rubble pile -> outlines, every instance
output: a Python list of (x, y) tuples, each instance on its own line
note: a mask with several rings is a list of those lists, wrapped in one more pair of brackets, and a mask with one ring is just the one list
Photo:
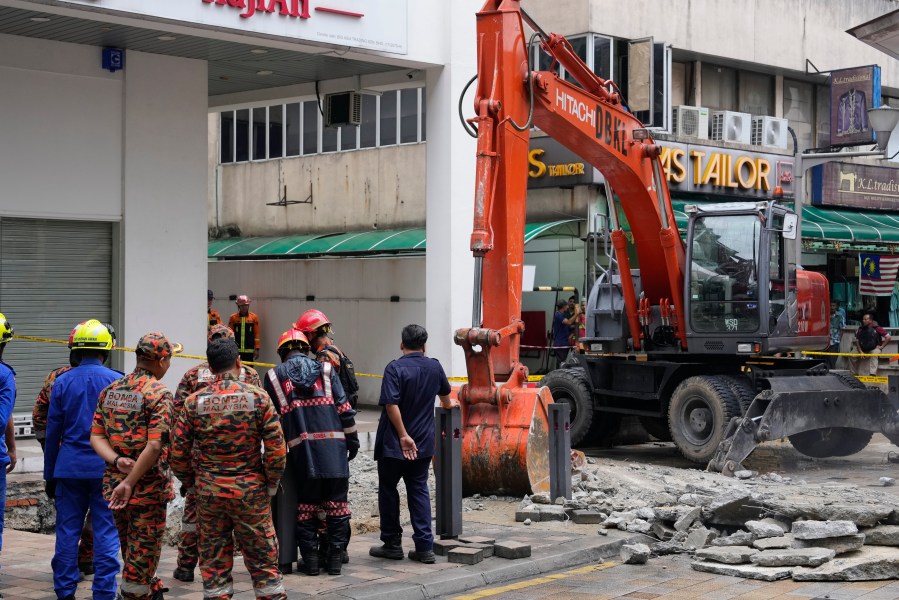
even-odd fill
[[(751, 471), (741, 479), (695, 470), (591, 459), (572, 479), (572, 498), (551, 502), (547, 495), (526, 496), (519, 505), (515, 520), (522, 522), (565, 520), (641, 534), (657, 541), (648, 544), (652, 556), (676, 553), (692, 553), (694, 570), (764, 580), (792, 578), (798, 581), (853, 581), (875, 579), (899, 579), (899, 495), (885, 491), (883, 482), (868, 486), (837, 482), (811, 484), (772, 473), (760, 475)], [(632, 546), (622, 553), (622, 560), (633, 562), (642, 554)]]

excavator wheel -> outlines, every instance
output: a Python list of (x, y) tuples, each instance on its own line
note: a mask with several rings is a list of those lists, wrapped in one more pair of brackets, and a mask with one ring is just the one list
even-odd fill
[(740, 403), (723, 376), (695, 376), (686, 379), (678, 385), (671, 397), (668, 413), (670, 431), (673, 440), (678, 449), (685, 458), (698, 464), (707, 464), (715, 454), (724, 437), (727, 426), (732, 417), (740, 415)]
[[(864, 449), (869, 444), (874, 432), (859, 429), (834, 427), (814, 430), (798, 433), (787, 437), (796, 450), (807, 456), (816, 458), (841, 457), (853, 455)], [(866, 385), (854, 377), (843, 373), (832, 373), (848, 387), (854, 389), (866, 389)]]
[(649, 434), (660, 441), (667, 442), (672, 440), (671, 434), (668, 425), (667, 420), (661, 418), (641, 416), (639, 419), (641, 424), (646, 431)]
[(745, 415), (747, 410), (757, 394), (753, 388), (749, 380), (743, 377), (735, 376), (717, 376), (726, 382), (737, 399), (741, 410), (740, 415)]
[(563, 368), (551, 371), (540, 380), (539, 387), (549, 387), (554, 403), (564, 402), (568, 403), (570, 408), (569, 419), (571, 426), (570, 433), (572, 446), (578, 446), (582, 441), (586, 441), (594, 418), (594, 410), (592, 396), (584, 370), (580, 368), (570, 369)]

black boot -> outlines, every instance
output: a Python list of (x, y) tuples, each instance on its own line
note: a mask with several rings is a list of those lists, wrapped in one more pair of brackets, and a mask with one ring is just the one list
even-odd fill
[(383, 546), (372, 546), (369, 551), (369, 554), (374, 557), (391, 559), (396, 560), (401, 560), (404, 558), (404, 554), (402, 546), (402, 540), (401, 536), (392, 536), (383, 542)]
[(339, 575), (341, 572), (343, 553), (347, 546), (349, 541), (350, 529), (350, 515), (344, 516), (326, 518), (327, 536), (329, 541), (328, 548), (327, 568), (330, 575)]
[(327, 564), (327, 570), (329, 575), (340, 575), (342, 567), (342, 550), (340, 547), (332, 545), (329, 549)]
[(303, 563), (299, 570), (303, 573), (310, 576), (315, 576), (319, 575), (319, 550), (317, 533), (314, 521), (305, 521), (298, 524), (296, 531), (298, 544)]

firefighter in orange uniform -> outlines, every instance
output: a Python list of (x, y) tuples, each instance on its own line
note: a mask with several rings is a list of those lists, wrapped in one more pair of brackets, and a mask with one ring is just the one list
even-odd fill
[[(182, 485), (181, 492), (185, 499), (180, 540), (179, 538), (177, 567), (172, 575), (175, 579), (186, 582), (194, 582), (194, 569), (198, 563), (196, 495), (186, 485)], [(175, 393), (173, 415), (177, 416), (184, 404), (185, 399), (192, 394), (205, 389), (215, 378), (206, 361), (186, 371)], [(207, 343), (222, 338), (234, 339), (234, 333), (226, 326), (219, 324), (209, 327)], [(258, 373), (249, 367), (241, 366), (239, 380), (261, 388), (261, 383)]]
[(100, 393), (91, 431), (91, 446), (107, 463), (103, 482), (104, 494), (113, 510), (119, 534), (124, 564), (120, 593), (122, 600), (161, 600), (166, 589), (156, 575), (166, 523), (166, 504), (174, 497), (172, 478), (168, 463), (172, 394), (160, 381), (170, 367), (172, 355), (181, 351), (180, 345), (172, 343), (161, 333), (153, 332), (141, 337), (136, 348), (137, 365), (133, 372), (110, 385)]
[(258, 357), (261, 344), (260, 333), (260, 323), (257, 315), (249, 310), (251, 299), (245, 295), (239, 295), (236, 302), (239, 311), (230, 315), (228, 326), (234, 333), (236, 342), (239, 349), (241, 361), (254, 362)]
[(215, 379), (207, 388), (188, 397), (176, 419), (172, 463), (176, 476), (196, 492), (199, 530), (199, 560), (204, 589), (204, 599), (230, 599), (234, 593), (232, 575), (235, 536), (242, 551), (245, 564), (251, 576), (257, 600), (286, 600), (286, 594), (278, 568), (278, 550), (271, 512), (270, 497), (276, 494), (286, 460), (287, 449), (277, 413), (270, 398), (263, 390), (238, 380), (241, 365), (235, 340), (221, 337), (207, 346), (207, 358)]
[(216, 325), (220, 325), (223, 323), (221, 317), (219, 313), (216, 309), (212, 308), (212, 302), (215, 297), (213, 291), (210, 289), (208, 289), (208, 302), (207, 306), (208, 310), (207, 327), (211, 328)]

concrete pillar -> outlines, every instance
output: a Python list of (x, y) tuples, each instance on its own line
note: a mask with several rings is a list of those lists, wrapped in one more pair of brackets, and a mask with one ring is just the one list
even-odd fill
[[(142, 335), (151, 331), (163, 331), (171, 340), (183, 343), (185, 353), (205, 355), (206, 338), (207, 236), (207, 62), (128, 51), (124, 73), (122, 187), (122, 215), (119, 262), (122, 266), (121, 308), (124, 319), (117, 343), (132, 348)], [(185, 370), (197, 362), (176, 358), (164, 381), (174, 391)], [(127, 352), (124, 368), (128, 372), (135, 366), (134, 355)]]
[[(444, 23), (442, 45), (445, 50), (444, 67), (427, 70), (427, 196), (426, 327), (429, 333), (428, 354), (440, 360), (448, 376), (465, 376), (466, 370), (463, 352), (451, 341), (455, 329), (471, 325), (473, 274), (473, 260), (469, 247), (473, 218), (476, 140), (466, 133), (458, 119), (458, 100), (465, 85), (476, 73), (476, 14), (483, 3), (479, 0), (436, 4), (434, 21)], [(471, 89), (462, 103), (465, 117), (473, 116), (473, 97)]]

